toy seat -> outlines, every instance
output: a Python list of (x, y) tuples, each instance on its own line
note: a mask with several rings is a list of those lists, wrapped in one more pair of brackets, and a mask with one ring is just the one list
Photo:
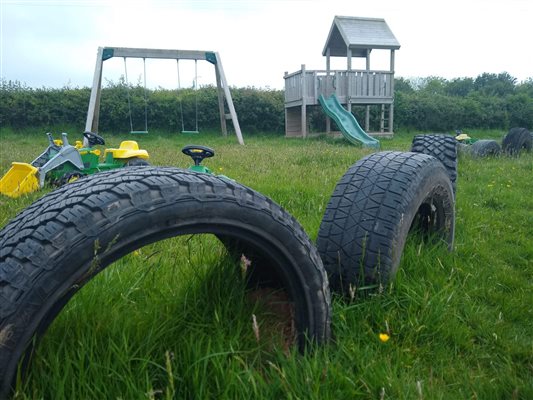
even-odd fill
[(147, 150), (139, 149), (138, 143), (135, 141), (128, 140), (126, 141), (122, 141), (118, 149), (110, 148), (105, 150), (104, 157), (111, 153), (114, 159), (125, 159), (135, 157), (143, 159), (148, 159), (149, 157)]

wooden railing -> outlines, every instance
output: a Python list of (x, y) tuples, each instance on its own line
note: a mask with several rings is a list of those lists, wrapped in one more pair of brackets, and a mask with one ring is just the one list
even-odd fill
[(285, 75), (285, 108), (303, 104), (312, 105), (317, 104), (319, 95), (329, 96), (335, 93), (341, 103), (349, 102), (353, 104), (389, 104), (393, 102), (394, 84), (394, 73), (389, 71), (355, 70), (340, 70), (330, 71), (328, 75), (326, 70), (304, 70), (299, 71)]

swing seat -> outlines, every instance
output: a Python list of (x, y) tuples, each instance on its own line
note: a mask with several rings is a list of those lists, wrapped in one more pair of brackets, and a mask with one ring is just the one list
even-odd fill
[(182, 130), (181, 133), (184, 134), (199, 134), (199, 131), (197, 130), (192, 131), (186, 130)]
[(148, 133), (147, 129), (146, 131), (130, 131), (130, 134), (148, 134)]

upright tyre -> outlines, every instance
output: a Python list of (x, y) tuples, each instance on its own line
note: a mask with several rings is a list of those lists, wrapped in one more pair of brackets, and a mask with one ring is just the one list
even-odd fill
[(338, 183), (328, 204), (318, 233), (317, 246), (327, 272), (332, 290), (347, 293), (351, 286), (358, 287), (364, 284), (387, 283), (393, 278), (399, 265), (403, 249), (409, 232), (415, 228), (426, 235), (432, 235), (446, 243), (451, 250), (453, 245), (455, 217), (453, 188), (447, 172), (442, 163), (432, 156), (416, 153), (392, 152), (379, 152), (366, 157), (351, 166)]
[(475, 157), (481, 157), (496, 156), (500, 154), (501, 150), (499, 143), (494, 140), (478, 140), (472, 144), (470, 150), (470, 154)]
[(452, 183), (455, 192), (457, 176), (457, 142), (454, 136), (438, 134), (426, 134), (422, 135), (417, 135), (413, 138), (411, 150), (413, 152), (427, 154), (435, 157), (444, 165)]
[(326, 274), (317, 251), (298, 222), (273, 201), (251, 189), (227, 179), (175, 168), (142, 167), (117, 169), (93, 175), (52, 192), (31, 205), (0, 231), (0, 398), (7, 397), (20, 359), (30, 354), (36, 337), (40, 336), (75, 292), (109, 264), (140, 247), (167, 238), (184, 234), (211, 233), (236, 246), (254, 264), (259, 262), (270, 280), (284, 288), (293, 308), (299, 346), (303, 347), (308, 338), (319, 343), (325, 342), (330, 336), (330, 300)]
[(502, 144), (502, 148), (504, 152), (510, 155), (518, 155), (522, 151), (530, 152), (532, 148), (532, 136), (528, 130), (524, 128), (515, 127), (510, 129), (503, 139)]

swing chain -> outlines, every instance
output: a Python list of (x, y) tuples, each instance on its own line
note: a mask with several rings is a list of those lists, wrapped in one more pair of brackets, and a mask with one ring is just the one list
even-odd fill
[[(180, 94), (178, 97), (180, 112), (182, 129), (182, 133), (199, 133), (198, 126), (198, 84), (198, 76), (197, 65), (197, 61), (195, 58), (195, 76), (193, 85), (193, 89), (195, 93), (195, 131), (186, 131), (185, 129), (183, 107), (182, 97)], [(178, 90), (178, 95), (181, 90), (180, 70), (179, 65), (179, 59), (176, 59), (177, 63)]]

